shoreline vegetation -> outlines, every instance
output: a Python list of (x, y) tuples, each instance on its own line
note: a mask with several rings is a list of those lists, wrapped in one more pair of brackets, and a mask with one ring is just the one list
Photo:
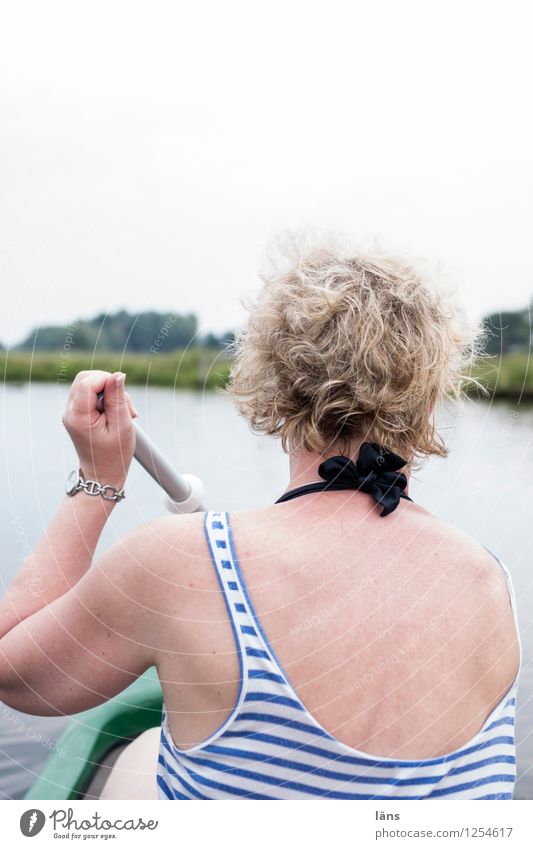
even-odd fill
[[(90, 319), (78, 319), (67, 325), (53, 325), (37, 327), (19, 344), (7, 350), (0, 344), (0, 363), (5, 383), (18, 384), (37, 382), (69, 385), (79, 371), (91, 369), (126, 372), (128, 385), (154, 386), (196, 390), (214, 390), (226, 384), (230, 372), (235, 331), (229, 330), (222, 334), (200, 333), (197, 318), (193, 313), (184, 314), (149, 311), (135, 314), (122, 309), (115, 313), (102, 313)], [(533, 299), (529, 306), (521, 310), (494, 313), (484, 317), (484, 353), (466, 376), (474, 378), (465, 387), (472, 398), (503, 399), (519, 402), (533, 401), (533, 368), (530, 364), (529, 352), (533, 342)], [(481, 391), (476, 381), (484, 387), (486, 392)]]
[(88, 370), (122, 371), (126, 373), (128, 385), (154, 386), (189, 389), (213, 389), (224, 386), (229, 374), (230, 359), (225, 352), (196, 347), (164, 354), (160, 353), (145, 355), (134, 353), (118, 354), (113, 352), (92, 354), (88, 352), (71, 353), (67, 358), (47, 352), (0, 352), (0, 361), (4, 382), (11, 383), (43, 382), (69, 385), (79, 371)]
[[(70, 353), (66, 358), (50, 352), (0, 351), (0, 366), (5, 383), (20, 384), (31, 382), (70, 384), (77, 372), (87, 369), (102, 369), (108, 371), (125, 371), (129, 385), (157, 386), (184, 389), (211, 390), (223, 387), (228, 379), (231, 363), (231, 356), (227, 351), (202, 347), (192, 347), (171, 353), (147, 355), (135, 353), (119, 354), (114, 352), (93, 354), (89, 352)], [(470, 374), (487, 389), (488, 395), (483, 395), (474, 383), (467, 391), (473, 397), (503, 399), (517, 401), (533, 401), (533, 363), (528, 354), (515, 353), (484, 358), (476, 364)]]

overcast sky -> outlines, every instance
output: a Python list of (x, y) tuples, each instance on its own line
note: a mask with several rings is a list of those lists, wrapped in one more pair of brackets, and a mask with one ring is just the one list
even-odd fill
[(220, 331), (243, 322), (244, 313), (238, 298), (255, 291), (261, 252), (270, 234), (281, 228), (312, 224), (349, 231), (357, 240), (378, 237), (382, 245), (422, 254), (445, 264), (472, 316), (497, 308), (525, 306), (533, 293), (532, 194), (531, 29), (527, 2), (349, 2), (284, 0), (280, 2), (101, 2), (3, 1), (0, 30), (1, 111), (0, 244), (1, 283), (0, 340), (14, 343), (38, 323), (66, 323), (72, 318), (120, 308), (196, 311), (203, 329)]

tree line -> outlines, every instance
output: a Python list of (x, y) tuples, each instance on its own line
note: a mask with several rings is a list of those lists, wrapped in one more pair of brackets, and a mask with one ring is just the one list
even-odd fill
[(487, 353), (493, 355), (526, 353), (530, 351), (533, 339), (533, 300), (529, 307), (521, 310), (498, 312), (492, 313), (484, 317), (482, 324), (485, 334), (484, 348)]
[(121, 310), (113, 314), (102, 313), (91, 319), (74, 321), (68, 326), (52, 325), (35, 328), (15, 349), (23, 351), (33, 350), (52, 352), (59, 352), (65, 348), (80, 351), (134, 353), (138, 354), (165, 353), (190, 346), (214, 349), (224, 347), (233, 340), (233, 331), (218, 335), (213, 333), (199, 334), (197, 317), (193, 314), (162, 313), (151, 311), (135, 314)]
[[(233, 341), (233, 331), (217, 334), (210, 332), (199, 335), (197, 317), (193, 314), (162, 313), (151, 311), (135, 314), (122, 310), (112, 314), (102, 313), (89, 320), (76, 320), (67, 327), (58, 325), (43, 326), (33, 330), (15, 349), (23, 351), (60, 351), (66, 346), (79, 351), (135, 353), (166, 353), (191, 346), (212, 349), (224, 348)], [(522, 353), (530, 351), (533, 339), (533, 300), (529, 307), (520, 310), (497, 312), (486, 315), (482, 320), (485, 336), (484, 348), (487, 353), (492, 355)]]

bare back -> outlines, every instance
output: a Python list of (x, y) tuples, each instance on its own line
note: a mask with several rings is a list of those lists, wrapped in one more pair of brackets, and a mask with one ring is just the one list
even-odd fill
[[(332, 492), (258, 510), (230, 514), (235, 548), (253, 607), (276, 655), (303, 704), (324, 728), (350, 747), (384, 757), (426, 758), (451, 752), (473, 737), (514, 681), (520, 652), (505, 576), (495, 559), (478, 543), (412, 503), (404, 502), (384, 521), (368, 497), (358, 493)], [(200, 743), (225, 721), (236, 703), (240, 675), (235, 640), (201, 525), (201, 516), (186, 517), (186, 546), (181, 519), (165, 520), (169, 546), (180, 548), (180, 561), (168, 562), (155, 590), (163, 616), (159, 634), (158, 666), (175, 743), (184, 749)], [(179, 583), (180, 604), (167, 585)]]

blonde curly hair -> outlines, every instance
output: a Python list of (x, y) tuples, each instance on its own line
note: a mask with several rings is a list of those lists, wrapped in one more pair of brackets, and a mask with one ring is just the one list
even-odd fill
[(264, 284), (255, 303), (248, 304), (250, 314), (247, 327), (236, 334), (232, 349), (235, 354), (226, 391), (255, 432), (279, 436), (285, 452), (301, 447), (324, 454), (340, 444), (344, 451), (352, 439), (359, 438), (389, 447), (411, 461), (431, 455), (447, 457), (447, 449), (436, 429), (433, 412), (440, 398), (462, 399), (466, 382), (465, 368), (478, 352), (479, 330), (468, 323), (452, 297), (435, 287), (430, 275), (400, 257), (351, 249), (331, 237), (313, 242), (293, 235), (277, 242), (278, 258), (270, 271), (262, 275)]

